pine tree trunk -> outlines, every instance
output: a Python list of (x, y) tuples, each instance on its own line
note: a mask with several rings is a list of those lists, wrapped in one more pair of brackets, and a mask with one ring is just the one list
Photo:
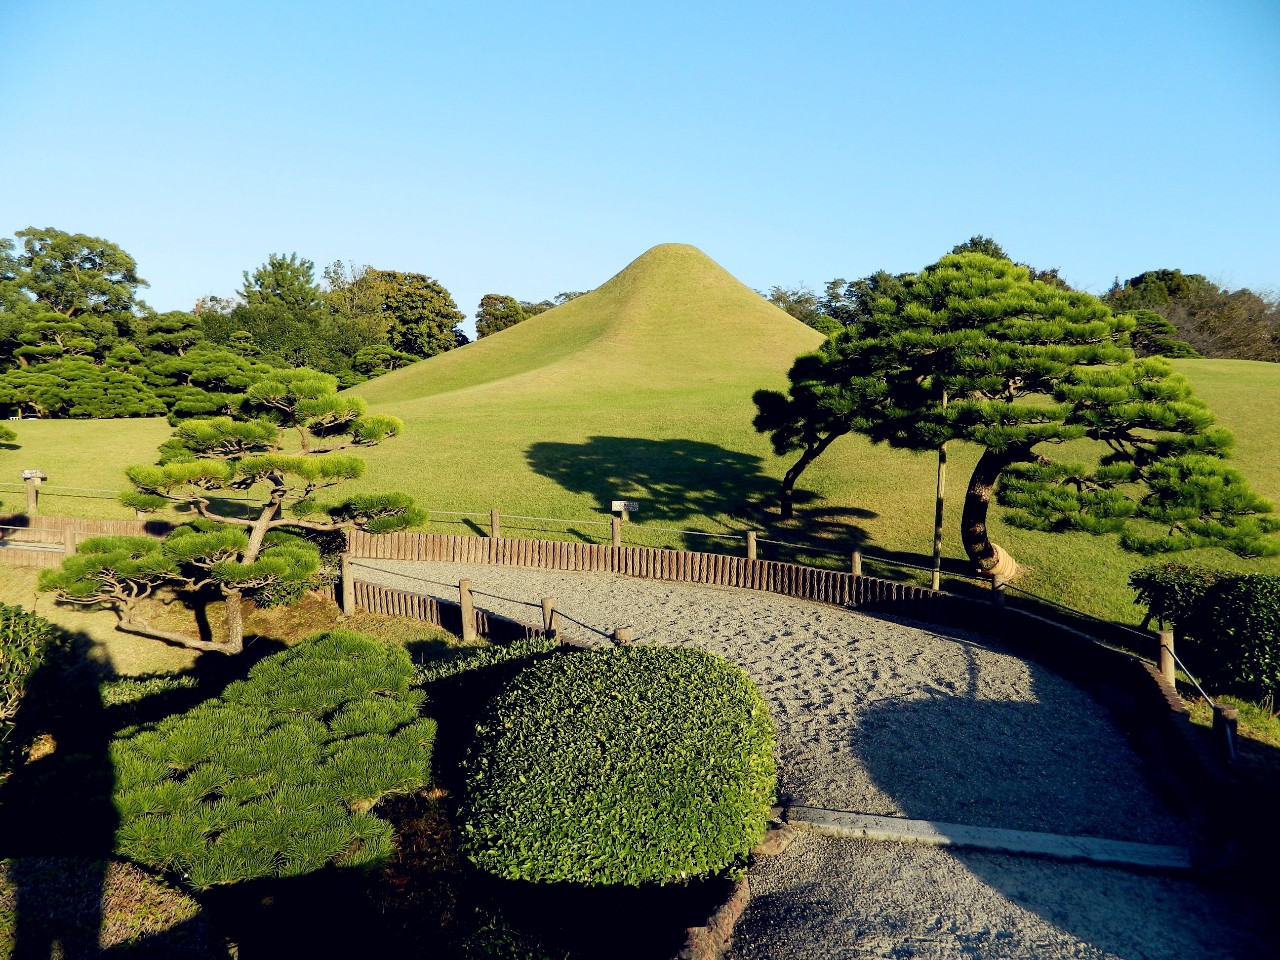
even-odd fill
[(842, 433), (833, 433), (822, 438), (815, 444), (806, 448), (797, 462), (787, 470), (782, 481), (779, 500), (781, 521), (793, 518), (794, 508), (794, 486), (805, 469)]
[(243, 595), (239, 589), (224, 591), (226, 623), (227, 627), (227, 640), (224, 645), (226, 654), (239, 654), (244, 647)]
[(1029, 460), (1031, 447), (1025, 444), (1012, 446), (1003, 451), (985, 450), (975, 467), (969, 483), (963, 508), (961, 524), (962, 542), (969, 557), (982, 575), (1007, 580), (1017, 573), (1018, 567), (1013, 558), (998, 545), (990, 541), (987, 528), (987, 517), (991, 499), (1000, 475), (1008, 465)]

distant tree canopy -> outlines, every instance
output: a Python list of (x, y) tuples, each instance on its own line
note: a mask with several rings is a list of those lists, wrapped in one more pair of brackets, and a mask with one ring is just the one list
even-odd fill
[(511, 296), (495, 294), (485, 294), (479, 303), (475, 316), (477, 337), (482, 338), (515, 325), (528, 318), (521, 303)]
[(467, 342), (458, 325), (463, 318), (445, 287), (423, 275), (331, 264), (318, 283), (313, 262), (295, 254), (272, 254), (256, 270), (243, 272), (243, 283), (232, 297), (203, 297), (192, 312), (172, 311), (160, 315), (136, 298), (138, 288), (145, 287), (133, 258), (108, 240), (51, 229), (28, 228), (0, 241), (0, 412), (18, 416), (95, 418), (168, 415), (173, 423), (185, 417), (233, 415), (245, 390), (273, 370), (303, 366), (335, 375), (342, 386), (350, 385)]
[(273, 254), (254, 273), (244, 273), (245, 282), (236, 299), (206, 297), (197, 305), (210, 339), (247, 356), (251, 346), (256, 357), (278, 366), (303, 366), (335, 374), (343, 385), (350, 385), (418, 359), (432, 356), (468, 342), (459, 325), (464, 318), (446, 288), (426, 275), (352, 266), (338, 261), (325, 268), (323, 285), (317, 281), (313, 262), (296, 257)]
[(1176, 268), (1147, 271), (1121, 284), (1118, 279), (1102, 299), (1116, 312), (1150, 311), (1164, 318), (1175, 330), (1178, 339), (1203, 356), (1280, 362), (1280, 297), (1262, 295), (1246, 288), (1230, 292), (1199, 274), (1185, 274)]

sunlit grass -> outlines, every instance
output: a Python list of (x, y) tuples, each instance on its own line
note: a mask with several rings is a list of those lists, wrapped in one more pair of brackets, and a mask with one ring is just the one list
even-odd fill
[[(797, 520), (779, 524), (774, 507), (779, 480), (788, 465), (751, 426), (755, 389), (785, 387), (785, 374), (797, 353), (817, 347), (821, 338), (747, 289), (692, 247), (657, 247), (596, 291), (489, 338), (362, 385), (356, 390), (375, 410), (404, 418), (405, 435), (364, 452), (367, 476), (349, 489), (405, 491), (433, 512), (428, 530), (487, 534), (489, 509), (502, 511), (504, 534), (607, 541), (610, 500), (637, 499), (641, 508), (626, 529), (626, 542), (742, 553), (743, 541), (699, 538), (671, 530), (740, 534), (751, 528), (767, 539), (807, 544), (807, 553), (761, 542), (762, 558), (804, 558), (844, 567), (853, 548), (927, 566), (932, 543), (936, 457), (874, 447), (861, 437), (843, 437), (800, 479)], [(10, 508), (23, 502), (17, 476), (23, 467), (43, 467), (53, 484), (121, 489), (125, 464), (150, 461), (168, 430), (162, 420), (94, 422), (58, 421), (17, 423), (20, 450), (0, 450), (0, 497)], [(1132, 623), (1142, 618), (1126, 578), (1151, 559), (1123, 552), (1114, 538), (1034, 533), (1006, 527), (993, 509), (992, 534), (1025, 568), (1016, 586), (1107, 619)], [(1280, 364), (1198, 360), (1175, 363), (1237, 437), (1236, 462), (1260, 493), (1280, 502)], [(967, 569), (958, 534), (962, 495), (979, 452), (972, 445), (950, 445), (944, 552), (948, 569)], [(1249, 561), (1213, 549), (1181, 555), (1179, 559), (1244, 571), (1280, 574), (1280, 559)], [(50, 489), (47, 511), (77, 516), (130, 516), (112, 501), (53, 497)], [(512, 519), (512, 515), (572, 519), (574, 524)]]

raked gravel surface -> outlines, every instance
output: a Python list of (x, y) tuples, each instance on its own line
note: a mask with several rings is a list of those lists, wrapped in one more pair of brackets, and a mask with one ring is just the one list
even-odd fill
[[(1162, 844), (1191, 843), (1186, 826), (1145, 786), (1139, 760), (1103, 708), (1080, 689), (1040, 667), (963, 635), (947, 634), (820, 604), (756, 592), (592, 574), (479, 565), (360, 560), (356, 577), (456, 601), (458, 580), (472, 581), (478, 607), (531, 623), (540, 622), (539, 598), (552, 595), (565, 614), (604, 632), (631, 625), (638, 643), (697, 647), (739, 664), (760, 688), (778, 728), (779, 795), (788, 803), (854, 812)], [(832, 960), (845, 957), (1252, 958), (1275, 955), (1255, 943), (1244, 905), (1189, 881), (1110, 868), (902, 844), (801, 835), (781, 857), (761, 858), (751, 870), (752, 901), (738, 929), (730, 956), (739, 960)], [(602, 644), (599, 634), (562, 622), (564, 634)]]

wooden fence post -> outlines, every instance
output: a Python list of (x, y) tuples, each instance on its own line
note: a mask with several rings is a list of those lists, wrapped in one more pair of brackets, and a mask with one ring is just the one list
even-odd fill
[(1176, 666), (1174, 644), (1174, 634), (1172, 630), (1163, 630), (1158, 633), (1160, 646), (1159, 651), (1159, 669), (1162, 676), (1168, 684), (1176, 689), (1176, 675), (1175, 670)]
[(747, 559), (751, 560), (757, 560), (757, 533), (754, 531), (747, 531), (746, 536)]
[(490, 510), (491, 528), (490, 537), (496, 539), (501, 536), (500, 529), (500, 520), (498, 508), (494, 508)]
[(1228, 763), (1233, 763), (1237, 760), (1236, 741), (1238, 717), (1238, 707), (1222, 704), (1218, 704), (1213, 706), (1213, 732), (1222, 758)]
[(860, 551), (854, 550), (851, 555), (851, 571), (854, 576), (862, 576), (862, 555)]
[(462, 623), (462, 638), (465, 643), (475, 643), (477, 639), (477, 631), (476, 616), (471, 589), (471, 582), (467, 578), (459, 581), (461, 619)]
[(340, 608), (344, 614), (349, 615), (355, 612), (355, 600), (354, 581), (352, 571), (352, 558), (349, 550), (343, 552), (340, 556)]
[(1003, 578), (996, 576), (992, 578), (992, 603), (998, 609), (1003, 610), (1005, 606), (1005, 582)]
[(616, 515), (611, 518), (611, 545), (616, 548), (621, 546), (621, 520)]
[(544, 629), (548, 636), (554, 636), (556, 628), (555, 625), (555, 597), (544, 597), (541, 601)]
[(64, 552), (68, 556), (76, 554), (76, 549), (78, 537), (77, 531), (67, 527), (63, 532)]
[(24, 471), (24, 481), (26, 490), (27, 510), (28, 517), (38, 515), (39, 493), (39, 489), (43, 478), (40, 476), (27, 476), (28, 471)]
[(632, 627), (618, 627), (613, 632), (611, 638), (612, 642), (617, 646), (623, 646), (631, 643), (634, 639), (634, 633)]

